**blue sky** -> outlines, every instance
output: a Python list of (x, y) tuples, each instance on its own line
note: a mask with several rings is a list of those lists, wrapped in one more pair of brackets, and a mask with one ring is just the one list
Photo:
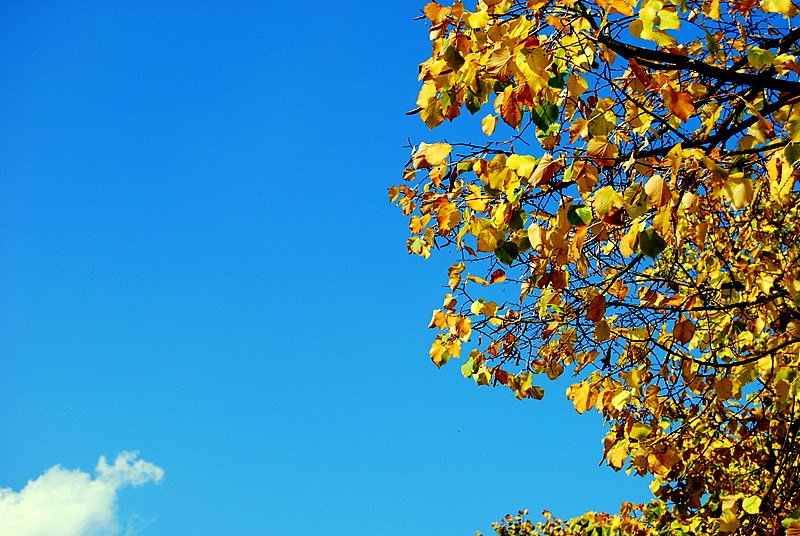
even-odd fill
[(548, 509), (566, 518), (590, 509), (614, 511), (621, 500), (646, 500), (648, 483), (598, 466), (603, 431), (596, 415), (577, 415), (563, 396), (564, 382), (551, 386), (544, 401), (517, 401), (509, 390), (479, 388), (460, 376), (457, 363), (437, 371), (426, 356), (434, 333), (426, 329), (431, 310), (440, 306), (449, 258), (440, 254), (426, 260), (405, 253), (406, 221), (387, 201), (386, 188), (397, 183), (409, 153), (404, 143), (483, 137), (473, 120), (431, 131), (407, 111), (415, 107), (417, 67), (430, 49), (424, 22), (416, 20), (424, 1), (290, 3), (268, 2), (96, 2), (3, 2), (0, 6), (0, 250), (0, 438), (0, 514), (26, 497), (43, 499), (67, 536), (93, 536), (79, 518), (72, 523), (48, 495), (48, 483), (95, 490), (83, 495), (106, 534), (177, 535), (470, 535), (517, 508)]

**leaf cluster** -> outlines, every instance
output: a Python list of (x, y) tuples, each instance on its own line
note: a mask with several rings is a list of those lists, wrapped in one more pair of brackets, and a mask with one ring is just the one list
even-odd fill
[(591, 514), (569, 523), (548, 519), (537, 527), (511, 519), (497, 525), (498, 534), (776, 534), (800, 504), (800, 377), (800, 242), (798, 168), (800, 157), (800, 30), (792, 26), (800, 12), (790, 0), (481, 0), (471, 12), (459, 0), (449, 7), (430, 1), (423, 10), (430, 25), (432, 56), (419, 66), (421, 87), (414, 110), (429, 127), (489, 108), (480, 125), (487, 142), (418, 144), (400, 183), (388, 193), (409, 219), (408, 252), (428, 258), (436, 249), (452, 250), (459, 259), (449, 267), (444, 305), (434, 312), (429, 326), (439, 331), (429, 353), (437, 367), (462, 356), (461, 372), (481, 385), (503, 385), (521, 399), (544, 397), (541, 379), (573, 375), (567, 395), (578, 412), (598, 411), (609, 424), (602, 457), (611, 468), (652, 478), (653, 504), (623, 506), (619, 517)]

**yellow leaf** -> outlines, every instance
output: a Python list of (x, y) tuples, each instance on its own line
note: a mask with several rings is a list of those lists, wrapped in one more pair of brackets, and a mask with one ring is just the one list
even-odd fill
[(751, 179), (740, 176), (736, 177), (732, 175), (724, 183), (723, 188), (724, 194), (727, 199), (736, 210), (740, 209), (750, 205), (753, 199), (754, 191), (753, 183)]
[(670, 166), (673, 179), (676, 177), (681, 166), (683, 160), (682, 149), (682, 144), (678, 143), (667, 153), (666, 159)]
[(748, 496), (743, 499), (742, 503), (742, 507), (745, 512), (752, 515), (758, 514), (760, 511), (760, 506), (762, 502), (762, 498), (755, 496)]
[(792, 16), (797, 13), (797, 9), (793, 4), (791, 0), (763, 0), (760, 7), (764, 13), (779, 13), (788, 16)]
[(593, 164), (586, 161), (574, 161), (570, 168), (570, 174), (571, 180), (575, 181), (578, 184), (579, 190), (582, 194), (590, 193), (598, 182), (598, 168)]
[(571, 99), (576, 99), (588, 89), (588, 82), (580, 75), (576, 73), (571, 73), (567, 83), (567, 88), (569, 95)]
[(452, 5), (451, 11), (451, 15), (456, 19), (460, 19), (464, 12), (464, 7), (462, 2), (459, 0)]
[(483, 118), (481, 124), (482, 130), (487, 136), (491, 136), (495, 130), (496, 126), (498, 122), (498, 118), (495, 116), (490, 114)]
[(450, 359), (450, 355), (444, 343), (441, 335), (438, 335), (431, 347), (429, 353), (432, 360), (437, 367), (443, 366)]
[(645, 186), (645, 192), (650, 200), (652, 206), (657, 207), (666, 206), (672, 200), (672, 195), (668, 185), (661, 175), (655, 174), (649, 178)]
[(580, 137), (584, 139), (588, 137), (589, 130), (588, 129), (588, 120), (584, 118), (575, 118), (569, 128), (570, 138), (570, 143), (574, 143)]
[(500, 114), (503, 120), (511, 127), (516, 128), (520, 125), (522, 117), (521, 105), (517, 99), (509, 94), (502, 101), (500, 109)]
[(492, 227), (488, 227), (480, 231), (477, 236), (477, 242), (478, 250), (482, 252), (494, 252), (499, 246), (500, 242), (503, 238), (504, 233), (503, 233)]
[(442, 164), (449, 155), (452, 149), (452, 145), (445, 143), (441, 143), (427, 144), (422, 142), (412, 159), (415, 169), (428, 168)]
[(606, 10), (611, 14), (618, 13), (627, 16), (633, 16), (634, 14), (633, 6), (625, 0), (594, 0), (598, 6)]
[(506, 167), (513, 170), (518, 176), (528, 178), (532, 175), (537, 165), (537, 160), (533, 156), (527, 155), (512, 154), (506, 161)]
[(595, 322), (594, 336), (595, 342), (601, 342), (609, 339), (610, 333), (610, 327), (607, 321), (603, 320)]
[(629, 402), (632, 397), (631, 392), (623, 389), (614, 395), (611, 401), (611, 405), (614, 409), (621, 410)]
[(716, 381), (715, 381), (713, 386), (716, 394), (719, 398), (725, 400), (733, 398), (734, 390), (734, 385), (732, 379), (729, 377), (724, 377)]
[(719, 530), (722, 532), (732, 532), (739, 528), (740, 522), (738, 518), (734, 512), (730, 510), (724, 510), (722, 514), (719, 519)]
[(535, 222), (533, 222), (529, 227), (527, 231), (529, 240), (531, 244), (531, 248), (535, 251), (542, 252), (546, 234), (544, 229)]
[(436, 214), (437, 218), (437, 223), (440, 230), (448, 231), (455, 228), (461, 222), (461, 214), (456, 204), (451, 202), (447, 202), (440, 206)]
[(465, 263), (456, 263), (451, 266), (448, 271), (449, 279), (449, 286), (453, 292), (457, 288), (461, 281), (461, 274), (465, 269)]
[(409, 222), (409, 228), (412, 234), (417, 235), (422, 234), (422, 232), (425, 228), (430, 219), (430, 213), (421, 218), (417, 215), (412, 216)]
[(765, 67), (772, 66), (775, 58), (774, 54), (770, 51), (756, 47), (754, 47), (749, 50), (747, 55), (748, 63), (756, 69), (760, 69)]
[(595, 193), (593, 198), (592, 207), (601, 219), (610, 213), (613, 208), (624, 206), (624, 198), (611, 186), (604, 186)]
[(616, 470), (618, 470), (622, 468), (627, 457), (627, 440), (622, 442), (613, 448), (609, 451), (606, 457), (608, 460), (610, 466)]
[(635, 222), (620, 241), (619, 246), (620, 251), (626, 258), (631, 256), (634, 252), (641, 228), (641, 224), (639, 222)]
[(430, 105), (430, 100), (436, 98), (437, 90), (435, 84), (432, 82), (425, 82), (420, 90), (416, 103), (419, 107), (425, 109)]
[[(449, 330), (452, 335), (456, 336), (465, 341), (468, 340), (472, 330), (471, 325), (471, 318), (458, 315), (450, 315), (448, 318), (448, 324)], [(456, 355), (449, 346), (448, 349), (451, 355)]]
[(486, 27), (490, 19), (489, 13), (485, 11), (481, 11), (483, 12), (471, 13), (466, 14), (466, 20), (467, 24), (470, 28), (477, 29), (482, 29)]
[(675, 464), (677, 456), (673, 454), (669, 449), (665, 452), (651, 452), (648, 456), (648, 464), (652, 472), (657, 475), (666, 475)]
[(447, 330), (447, 320), (448, 316), (446, 312), (437, 309), (433, 311), (431, 320), (429, 323), (428, 328), (437, 328), (443, 330)]
[(716, 20), (720, 19), (720, 0), (706, 0), (703, 5), (702, 9), (704, 14), (710, 18)]
[(423, 109), (420, 113), (420, 117), (431, 130), (443, 122), (445, 118), (440, 102), (435, 98), (429, 100), (427, 107), (423, 107)]
[(616, 158), (619, 152), (618, 147), (608, 140), (606, 136), (598, 136), (589, 141), (587, 148), (587, 155), (593, 159), (598, 165), (613, 166), (616, 162)]
[(480, 186), (469, 184), (464, 185), (472, 192), (466, 196), (465, 200), (468, 206), (473, 210), (477, 212), (483, 212), (487, 206), (487, 198), (482, 192)]
[(584, 381), (579, 384), (575, 384), (569, 387), (567, 395), (572, 401), (577, 412), (581, 414), (593, 407), (596, 396), (591, 396), (594, 394), (591, 390), (591, 385), (586, 381)]

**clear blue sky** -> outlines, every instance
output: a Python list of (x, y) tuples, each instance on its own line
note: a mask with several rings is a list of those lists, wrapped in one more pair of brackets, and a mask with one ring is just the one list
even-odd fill
[(509, 390), (481, 388), (459, 376), (459, 362), (438, 371), (428, 360), (430, 310), (440, 306), (449, 258), (440, 254), (426, 260), (405, 253), (406, 221), (387, 201), (386, 188), (397, 183), (409, 154), (404, 143), (484, 136), (477, 130), (451, 124), (431, 133), (409, 110), (415, 107), (417, 66), (430, 51), (425, 23), (416, 20), (424, 0), (355, 2), (3, 2), (0, 8), (0, 360), (0, 486), (11, 499), (54, 465), (102, 482), (132, 482), (104, 476), (123, 469), (95, 468), (102, 454), (111, 465), (121, 452), (136, 451), (161, 482), (110, 489), (119, 528), (147, 536), (195, 535), (470, 536), (511, 511), (548, 508), (566, 518), (590, 509), (615, 511), (620, 500), (646, 500), (648, 483), (598, 466), (603, 431), (596, 415), (577, 416), (563, 396), (564, 383), (550, 387), (544, 402), (517, 401)]

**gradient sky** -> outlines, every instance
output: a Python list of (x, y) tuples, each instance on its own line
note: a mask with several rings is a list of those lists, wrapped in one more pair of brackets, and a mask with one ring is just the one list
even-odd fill
[(483, 134), (469, 118), (430, 132), (409, 110), (415, 107), (417, 65), (427, 57), (430, 47), (418, 0), (361, 2), (0, 2), (0, 438), (0, 536), (20, 535), (33, 504), (44, 504), (60, 522), (58, 536), (90, 536), (90, 523), (48, 494), (69, 488), (106, 533), (164, 536), (189, 535), (470, 536), (511, 511), (548, 509), (565, 518), (591, 510), (616, 510), (620, 501), (647, 499), (647, 482), (599, 466), (603, 430), (597, 415), (577, 415), (563, 396), (568, 379), (546, 386), (545, 401), (517, 401), (508, 389), (479, 388), (459, 374), (460, 361), (437, 371), (426, 355), (435, 332), (425, 329), (432, 309), (440, 307), (449, 259), (444, 253), (426, 260), (406, 254), (407, 222), (387, 200), (386, 188), (398, 182), (412, 142), (479, 138)]

